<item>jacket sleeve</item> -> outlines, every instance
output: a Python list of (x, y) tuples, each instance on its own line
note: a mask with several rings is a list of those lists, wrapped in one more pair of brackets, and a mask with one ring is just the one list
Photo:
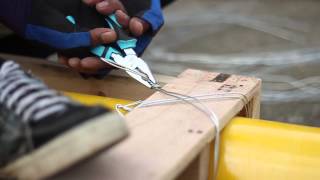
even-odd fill
[(138, 17), (144, 20), (150, 24), (150, 30), (146, 33), (140, 37), (138, 39), (137, 46), (135, 50), (138, 54), (138, 55), (142, 55), (142, 54), (164, 23), (164, 19), (162, 11), (162, 8), (166, 5), (172, 1), (173, 0), (163, 0), (165, 1), (157, 0), (120, 0), (125, 7), (129, 15), (132, 16)]
[(9, 28), (19, 34), (23, 34), (24, 32), (25, 27), (27, 19), (26, 18), (29, 13), (31, 4), (31, 0), (1, 0), (0, 4), (0, 21)]
[(163, 8), (175, 1), (176, 0), (161, 0), (161, 4), (162, 8)]

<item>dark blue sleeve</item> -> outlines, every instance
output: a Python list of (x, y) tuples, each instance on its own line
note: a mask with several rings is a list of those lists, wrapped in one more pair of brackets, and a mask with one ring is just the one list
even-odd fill
[(23, 35), (25, 27), (27, 23), (27, 19), (26, 19), (30, 13), (31, 7), (31, 0), (1, 0), (0, 5), (0, 21), (14, 31), (19, 34)]
[(174, 1), (175, 0), (151, 0), (151, 4), (150, 8), (147, 11), (146, 10), (142, 16), (139, 16), (146, 21), (151, 25), (151, 31), (147, 33), (138, 39), (136, 51), (140, 56), (142, 55), (144, 51), (150, 43), (154, 37), (160, 29), (164, 23), (163, 12), (162, 14), (162, 9)]
[(162, 8), (166, 7), (167, 6), (176, 0), (161, 0), (161, 4)]
[(162, 5), (160, 0), (149, 0), (151, 1), (150, 8), (145, 11), (144, 12), (142, 15), (139, 15), (140, 19), (141, 18), (150, 24), (151, 28), (150, 31), (145, 34), (139, 38), (138, 39), (136, 51), (139, 54), (137, 55), (142, 55), (142, 54), (147, 47), (150, 43), (152, 39), (160, 29), (164, 23), (164, 19), (162, 11)]

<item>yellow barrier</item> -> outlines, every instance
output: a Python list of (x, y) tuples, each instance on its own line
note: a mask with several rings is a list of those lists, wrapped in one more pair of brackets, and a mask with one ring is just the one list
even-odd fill
[(69, 92), (64, 92), (64, 94), (68, 96), (72, 99), (81, 103), (88, 105), (94, 105), (98, 104), (110, 109), (114, 110), (116, 104), (127, 104), (131, 102), (132, 101), (126, 100), (106, 97), (98, 96), (84, 94)]
[(225, 180), (235, 179), (240, 180), (282, 180), (286, 179), (291, 180), (313, 180), (320, 179), (320, 128), (309, 127), (270, 121), (241, 118), (234, 118), (226, 128), (222, 131), (221, 152), (218, 179)]
[[(320, 179), (320, 128), (309, 127), (270, 121), (242, 118), (238, 117), (233, 119), (223, 131), (221, 136), (220, 157), (218, 179), (223, 180), (281, 180), (285, 179), (292, 180), (303, 180), (301, 179), (313, 180)], [(73, 93), (67, 93), (65, 94), (82, 103), (90, 105), (95, 104), (100, 104), (106, 106), (107, 108), (114, 109), (115, 104), (126, 104), (131, 101), (88, 95)]]

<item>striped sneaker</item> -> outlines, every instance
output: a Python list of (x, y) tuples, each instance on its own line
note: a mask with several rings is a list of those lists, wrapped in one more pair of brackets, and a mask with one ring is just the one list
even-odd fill
[(60, 171), (69, 167), (80, 161), (85, 159), (122, 140), (128, 133), (124, 121), (118, 116), (99, 106), (89, 107), (77, 103), (49, 88), (40, 81), (22, 70), (18, 64), (12, 61), (4, 61), (0, 60), (0, 179), (4, 178), (27, 179), (42, 179), (53, 175)]

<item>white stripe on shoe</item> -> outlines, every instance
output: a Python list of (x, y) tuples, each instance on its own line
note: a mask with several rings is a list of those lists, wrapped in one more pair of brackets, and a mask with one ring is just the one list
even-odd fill
[(34, 120), (32, 121), (40, 120), (53, 114), (63, 111), (67, 108), (66, 104), (70, 103), (75, 104), (69, 99), (61, 95), (56, 91), (50, 89), (40, 81), (36, 79), (22, 70), (19, 65), (12, 61), (4, 62), (0, 68), (0, 103), (3, 103), (8, 109), (12, 109), (15, 114), (22, 117), (22, 121), (27, 121)]

